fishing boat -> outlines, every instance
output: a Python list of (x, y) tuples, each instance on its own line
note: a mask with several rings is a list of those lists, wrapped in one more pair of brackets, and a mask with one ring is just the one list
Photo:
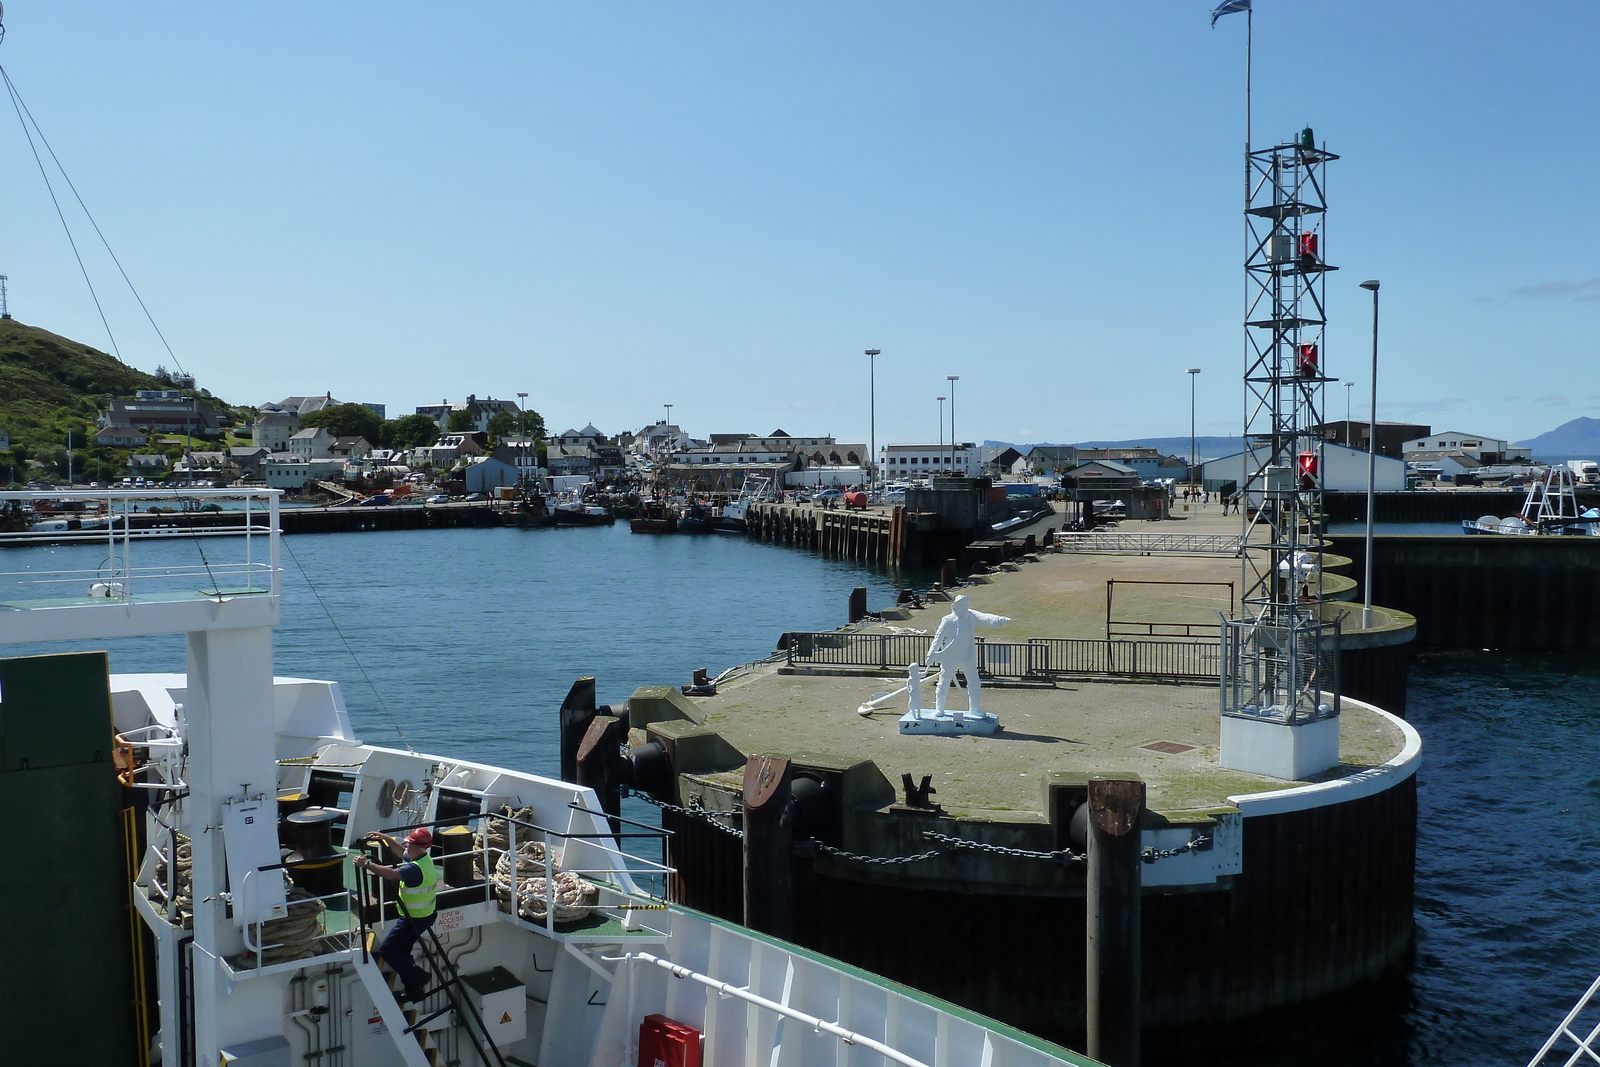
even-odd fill
[(1580, 511), (1576, 498), (1574, 473), (1568, 466), (1546, 468), (1542, 474), (1529, 482), (1523, 505), (1518, 515), (1503, 518), (1492, 515), (1484, 515), (1475, 520), (1462, 520), (1463, 533), (1472, 535), (1483, 534), (1517, 536), (1564, 535), (1594, 535), (1600, 520), (1600, 509), (1591, 508)]
[(714, 528), (716, 532), (738, 534), (746, 534), (748, 530), (747, 518), (749, 508), (752, 504), (765, 501), (770, 497), (772, 482), (770, 478), (760, 477), (749, 477), (744, 482), (739, 495), (733, 502), (723, 507), (720, 514), (715, 521)]
[(711, 508), (707, 505), (696, 503), (687, 506), (679, 515), (678, 524), (679, 531), (688, 534), (707, 534), (713, 532), (715, 526), (716, 518)]
[[(102, 571), (116, 595), (67, 595), (90, 581), (74, 560), (40, 554), (37, 567), (0, 574), (0, 642), (72, 642), (62, 653), (0, 659), (5, 715), (0, 722), (0, 797), (46, 817), (13, 819), (7, 846), (30, 860), (7, 884), (15, 910), (26, 895), (72, 921), (17, 921), (7, 938), (13, 973), (7, 1011), (31, 1023), (7, 1034), (8, 1059), (21, 1063), (122, 1062), (283, 1067), (290, 1064), (503, 1067), (658, 1064), (1050, 1067), (1087, 1062), (1055, 1046), (775, 938), (672, 904), (661, 829), (604, 811), (594, 788), (442, 754), (377, 745), (355, 736), (338, 681), (273, 676), (274, 630), (281, 617), (277, 490), (195, 490), (191, 496), (250, 498), (262, 537), (217, 541), (203, 559), (184, 555), (197, 542), (117, 540)], [(418, 946), (427, 986), (406, 991), (376, 948), (410, 906), (355, 858), (395, 862), (371, 834), (406, 835), (430, 831), (428, 867), (441, 873), (433, 922)], [(184, 636), (187, 672), (109, 674), (107, 653), (75, 651), (85, 643), (137, 637), (153, 653), (162, 634)]]
[(556, 526), (561, 527), (614, 525), (615, 516), (605, 507), (585, 501), (578, 490), (572, 490), (562, 496), (552, 509)]
[(630, 521), (631, 532), (638, 534), (663, 534), (676, 533), (678, 526), (677, 515), (670, 505), (660, 500), (653, 500), (641, 504), (637, 514)]

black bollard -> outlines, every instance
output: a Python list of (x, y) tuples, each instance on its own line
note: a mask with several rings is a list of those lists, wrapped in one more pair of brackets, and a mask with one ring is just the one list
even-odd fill
[(958, 578), (957, 569), (957, 560), (947, 558), (942, 565), (940, 575), (940, 583), (946, 590), (955, 587)]
[(790, 764), (785, 758), (754, 756), (747, 761), (743, 782), (744, 853), (743, 858), (744, 924), (751, 929), (784, 939), (793, 937), (793, 893), (791, 861), (793, 838), (793, 813)]
[(867, 615), (867, 587), (856, 587), (850, 595), (848, 608), (849, 622), (853, 624), (859, 621)]
[(1141, 933), (1141, 823), (1147, 787), (1137, 775), (1092, 775), (1088, 782), (1087, 965), (1086, 1005), (1088, 1057), (1112, 1067), (1137, 1067), (1140, 1059)]
[(560, 777), (564, 781), (577, 783), (577, 750), (596, 712), (595, 698), (596, 682), (594, 676), (581, 676), (574, 683), (560, 708), (559, 721)]

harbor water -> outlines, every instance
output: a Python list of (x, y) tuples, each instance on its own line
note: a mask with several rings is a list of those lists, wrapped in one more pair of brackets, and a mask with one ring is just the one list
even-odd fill
[[(865, 584), (873, 608), (891, 602), (899, 577), (741, 538), (632, 535), (622, 525), (579, 529), (471, 529), (284, 537), (283, 619), (275, 641), (278, 673), (340, 680), (358, 735), (368, 742), (430, 751), (554, 775), (558, 767), (556, 710), (575, 676), (595, 673), (600, 702), (621, 702), (640, 684), (687, 683), (695, 667), (718, 671), (770, 654), (784, 630), (827, 629), (843, 623), (850, 589)], [(1462, 1065), (1524, 1063), (1600, 969), (1600, 930), (1592, 919), (1600, 845), (1591, 829), (1600, 823), (1600, 711), (1593, 706), (1600, 670), (1593, 658), (1430, 652), (1416, 656), (1408, 713), (1426, 741), (1420, 778), (1416, 951), (1405, 972), (1310, 1011), (1285, 1012), (1248, 1027), (1166, 1036), (1149, 1047), (1149, 1063)], [(110, 643), (113, 672), (183, 671), (183, 641), (175, 637)], [(0, 552), (0, 582), (38, 568), (96, 567), (100, 548), (11, 549)], [(149, 549), (176, 558), (197, 551), (180, 540)], [(64, 650), (55, 645), (5, 649), (6, 655)]]

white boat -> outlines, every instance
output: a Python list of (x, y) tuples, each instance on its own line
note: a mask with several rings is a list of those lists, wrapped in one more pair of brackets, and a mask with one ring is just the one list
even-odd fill
[(748, 477), (743, 484), (739, 496), (731, 503), (723, 507), (712, 528), (716, 532), (743, 534), (748, 531), (747, 518), (749, 507), (753, 504), (762, 502), (770, 498), (772, 482), (770, 478), (762, 477)]
[(1462, 520), (1463, 533), (1520, 536), (1557, 535), (1592, 535), (1596, 533), (1595, 525), (1600, 522), (1600, 510), (1592, 508), (1580, 512), (1576, 499), (1574, 474), (1568, 466), (1549, 467), (1529, 484), (1519, 515), (1502, 518), (1487, 514), (1475, 520)]
[[(75, 893), (71, 922), (29, 924), (39, 950), (26, 966), (41, 990), (63, 989), (84, 970), (54, 961), (88, 953), (100, 984), (115, 983), (113, 945), (84, 943), (86, 930), (114, 929), (131, 898), (155, 957), (142, 966), (137, 934), (129, 990), (141, 1063), (287, 1067), (291, 1064), (504, 1067), (702, 1063), (708, 1065), (1035, 1067), (1087, 1062), (1044, 1042), (816, 954), (670, 903), (659, 829), (607, 818), (591, 788), (439, 754), (376, 746), (355, 737), (337, 681), (273, 676), (273, 629), (280, 618), (277, 490), (236, 490), (269, 518), (267, 537), (218, 541), (198, 570), (169, 563), (186, 543), (121, 541), (105, 571), (118, 581), (117, 598), (61, 596), (88, 579), (81, 570), (10, 572), (5, 579), (0, 643), (185, 635), (187, 674), (114, 674), (98, 697), (104, 652), (0, 661), (10, 744), (23, 745), (31, 692), (55, 731), (102, 730), (108, 703), (114, 721), (116, 758), (83, 763), (87, 793), (140, 797), (145, 802), (122, 808), (122, 841), (88, 801), (39, 774), (29, 808), (52, 818), (31, 820), (14, 848), (46, 841), (28, 865), (88, 864), (92, 847), (114, 857), (95, 868), (122, 885), (108, 894), (110, 916), (92, 914), (86, 890)], [(444, 875), (434, 927), (422, 943), (431, 989), (406, 1003), (371, 947), (394, 920), (395, 901), (351, 862), (371, 830), (395, 834), (430, 827)], [(126, 1006), (82, 1001), (89, 1027), (23, 1027), (7, 1037), (14, 1062), (91, 1062), (105, 1016)], [(133, 555), (165, 551), (166, 565), (142, 565)], [(31, 671), (32, 689), (11, 680)], [(700, 1055), (676, 1061), (671, 1048)]]

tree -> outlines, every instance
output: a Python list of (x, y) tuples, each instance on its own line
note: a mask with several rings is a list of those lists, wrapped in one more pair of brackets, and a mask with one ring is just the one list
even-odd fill
[(521, 414), (519, 421), (519, 432), (524, 436), (530, 436), (536, 439), (542, 439), (546, 432), (546, 424), (541, 414), (531, 409), (526, 409)]
[(474, 416), (467, 410), (463, 409), (451, 410), (448, 421), (448, 430), (453, 433), (472, 432), (476, 429)]
[(518, 428), (518, 416), (509, 411), (503, 409), (496, 412), (489, 420), (487, 424), (487, 431), (490, 436), (491, 440), (497, 441), (504, 437), (514, 435)]
[(301, 429), (323, 427), (336, 437), (364, 437), (370, 444), (379, 441), (383, 421), (374, 411), (362, 404), (350, 403), (326, 407), (303, 416), (300, 420)]
[(437, 442), (440, 432), (436, 421), (428, 415), (419, 413), (384, 422), (380, 431), (381, 445), (387, 448), (405, 450), (433, 445)]

